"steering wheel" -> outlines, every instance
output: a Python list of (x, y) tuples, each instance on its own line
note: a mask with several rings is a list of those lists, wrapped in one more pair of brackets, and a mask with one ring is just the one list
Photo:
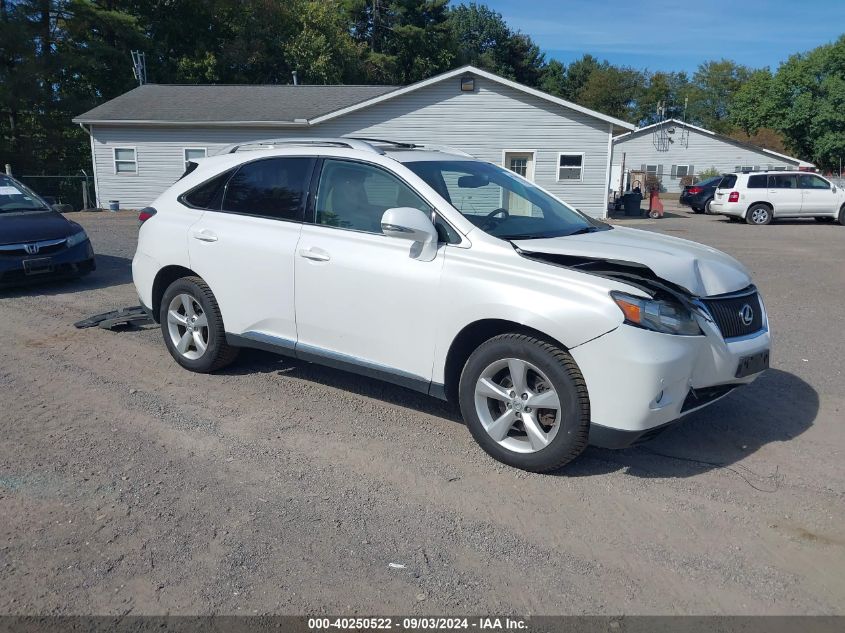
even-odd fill
[(490, 228), (496, 224), (499, 222), (495, 222), (496, 216), (501, 215), (501, 222), (506, 220), (510, 217), (509, 210), (502, 208), (497, 208), (485, 216), (485, 219), (482, 223), (480, 227), (483, 230)]

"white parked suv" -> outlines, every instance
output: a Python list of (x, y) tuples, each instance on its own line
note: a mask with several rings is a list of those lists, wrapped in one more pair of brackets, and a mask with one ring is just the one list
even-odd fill
[(764, 225), (781, 218), (814, 218), (820, 222), (830, 222), (836, 220), (845, 226), (845, 191), (828, 180), (816, 174), (792, 171), (770, 171), (756, 172), (752, 171), (724, 175), (716, 190), (709, 212), (724, 215), (735, 221), (745, 220), (749, 224)]
[(454, 150), (380, 141), (342, 138), (259, 142), (201, 160), (143, 213), (132, 275), (141, 301), (161, 327), (166, 346), (179, 365), (195, 372), (211, 372), (233, 361), (240, 347), (259, 348), (385, 380), (457, 403), (474, 438), (495, 459), (537, 473), (556, 470), (574, 458), (589, 444), (619, 448), (649, 438), (674, 421), (748, 383), (768, 366), (770, 338), (764, 305), (745, 268), (728, 255), (691, 241), (602, 223), (575, 210), (527, 180), (507, 170)]

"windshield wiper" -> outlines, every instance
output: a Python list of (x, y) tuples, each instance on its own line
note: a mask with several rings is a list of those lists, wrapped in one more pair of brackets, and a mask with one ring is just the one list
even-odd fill
[(590, 233), (601, 231), (602, 229), (598, 227), (592, 226), (588, 226), (576, 230), (566, 235), (567, 236), (571, 236)]

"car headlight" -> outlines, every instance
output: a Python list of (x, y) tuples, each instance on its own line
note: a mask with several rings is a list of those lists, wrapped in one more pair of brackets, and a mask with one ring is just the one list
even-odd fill
[(627, 323), (658, 332), (670, 334), (694, 336), (703, 334), (691, 311), (678, 303), (661, 300), (648, 299), (613, 291), (611, 295), (613, 299), (622, 312)]
[(67, 247), (70, 248), (79, 244), (83, 242), (89, 238), (84, 230), (80, 230), (80, 231), (68, 237), (66, 243)]

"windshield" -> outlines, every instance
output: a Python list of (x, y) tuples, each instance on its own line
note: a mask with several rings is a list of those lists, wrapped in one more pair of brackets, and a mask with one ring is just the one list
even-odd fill
[(0, 214), (5, 213), (35, 211), (43, 211), (49, 209), (34, 192), (20, 183), (5, 175), (0, 174)]
[(529, 182), (518, 177), (510, 171), (482, 161), (420, 161), (403, 163), (434, 189), (468, 220), (485, 232), (502, 239), (530, 239), (555, 237), (606, 230), (611, 226), (591, 219), (547, 194)]

